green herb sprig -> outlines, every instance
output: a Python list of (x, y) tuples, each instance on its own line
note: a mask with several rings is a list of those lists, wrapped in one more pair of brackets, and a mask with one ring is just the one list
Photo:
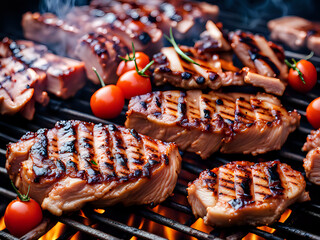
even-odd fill
[(15, 186), (11, 180), (11, 184), (18, 196), (21, 201), (26, 202), (30, 200), (30, 199), (29, 195), (28, 197), (30, 189), (30, 184), (28, 188), (27, 194), (24, 194), (26, 195), (20, 193), (19, 191)]
[(150, 67), (154, 62), (154, 60), (150, 61), (142, 70), (139, 70), (137, 65), (135, 53), (135, 48), (133, 42), (132, 43), (132, 53), (133, 57), (129, 57), (131, 56), (127, 53), (127, 58), (126, 58), (119, 56), (118, 56), (121, 60), (125, 61), (125, 63), (129, 61), (134, 61), (135, 67), (136, 72), (141, 76), (146, 77), (150, 77), (144, 73), (150, 68)]
[(170, 26), (170, 37), (168, 37), (165, 33), (164, 36), (172, 45), (177, 53), (184, 59), (189, 62), (200, 66), (200, 64), (196, 62), (188, 56), (180, 49), (175, 40), (173, 36), (172, 29)]

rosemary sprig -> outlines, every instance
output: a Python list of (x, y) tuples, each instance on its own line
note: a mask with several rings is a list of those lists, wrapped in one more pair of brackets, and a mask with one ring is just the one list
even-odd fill
[(177, 53), (184, 59), (189, 62), (200, 66), (200, 64), (196, 62), (184, 53), (179, 47), (175, 41), (174, 37), (173, 36), (172, 29), (170, 26), (170, 37), (168, 37), (165, 33), (164, 36), (172, 45)]
[(306, 83), (303, 76), (302, 72), (298, 69), (296, 65), (297, 63), (295, 59), (293, 57), (292, 60), (293, 64), (289, 62), (289, 61), (285, 59), (285, 62), (289, 68), (291, 68), (297, 71), (300, 78), (305, 85)]
[(98, 78), (100, 82), (102, 87), (105, 87), (105, 84), (100, 75), (97, 71), (95, 67), (92, 67), (93, 72), (94, 71)]
[(21, 201), (26, 202), (30, 200), (30, 199), (29, 195), (28, 197), (30, 189), (30, 185), (29, 185), (27, 194), (24, 195), (19, 192), (19, 191), (15, 186), (11, 180), (11, 184), (18, 196)]

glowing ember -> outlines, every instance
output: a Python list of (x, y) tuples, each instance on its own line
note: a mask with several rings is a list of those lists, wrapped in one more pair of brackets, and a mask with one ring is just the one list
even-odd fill
[(4, 230), (6, 227), (4, 222), (4, 218), (3, 216), (0, 220), (0, 231)]
[(204, 224), (204, 222), (202, 218), (199, 218), (195, 223), (191, 225), (191, 227), (204, 232), (209, 234), (213, 229), (213, 227), (209, 226)]
[[(264, 240), (264, 238), (263, 238), (251, 233), (247, 234), (242, 240)], [(283, 223), (284, 222), (287, 220), (290, 215), (292, 211), (289, 209), (287, 209), (281, 216), (279, 220), (279, 222)], [(275, 229), (265, 226), (261, 226), (263, 227), (256, 227), (259, 229), (266, 232), (273, 233), (275, 232)]]
[(102, 214), (106, 211), (103, 209), (94, 209), (94, 211), (100, 214)]
[(65, 225), (59, 222), (54, 226), (54, 227), (38, 240), (46, 240), (57, 239), (62, 233), (64, 231)]

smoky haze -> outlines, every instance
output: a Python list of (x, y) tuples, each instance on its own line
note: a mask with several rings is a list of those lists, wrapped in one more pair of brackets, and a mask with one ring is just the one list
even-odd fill
[(50, 12), (56, 14), (59, 18), (63, 18), (74, 6), (79, 5), (83, 5), (88, 3), (88, 1), (86, 0), (41, 0), (40, 3), (39, 9), (41, 13), (46, 12)]

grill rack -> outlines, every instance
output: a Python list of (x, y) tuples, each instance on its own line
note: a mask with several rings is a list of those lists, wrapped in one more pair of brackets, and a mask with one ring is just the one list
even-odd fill
[[(190, 226), (196, 221), (188, 204), (182, 204), (171, 197), (159, 206), (187, 215), (188, 219), (184, 222), (180, 222), (162, 214), (157, 213), (147, 206), (123, 208), (119, 207), (107, 208), (104, 214), (97, 213), (88, 207), (84, 208), (83, 212), (88, 219), (81, 216), (77, 212), (68, 216), (56, 217), (45, 212), (43, 224), (46, 226), (39, 230), (37, 235), (33, 235), (34, 239), (43, 235), (58, 222), (65, 224), (65, 230), (57, 239), (61, 240), (70, 238), (80, 231), (83, 235), (101, 239), (130, 239), (133, 235), (140, 239), (164, 239), (163, 236), (140, 229), (135, 226), (128, 226), (126, 222), (128, 213), (132, 213), (140, 219), (148, 220), (173, 229), (180, 233), (181, 239), (190, 236), (199, 239), (240, 239), (250, 232), (266, 239), (276, 240), (285, 239), (320, 239), (319, 232), (317, 226), (320, 221), (320, 197), (316, 195), (319, 187), (307, 182), (307, 188), (310, 192), (312, 201), (305, 203), (295, 204), (290, 207), (292, 213), (285, 223), (276, 222), (270, 226), (276, 230), (272, 233), (252, 227), (248, 227), (224, 229), (215, 229), (208, 234)], [(95, 117), (90, 113), (89, 98), (98, 87), (88, 82), (85, 88), (80, 91), (73, 99), (63, 101), (52, 96), (47, 107), (38, 106), (34, 119), (30, 121), (25, 120), (18, 116), (0, 116), (0, 179), (2, 183), (0, 187), (0, 216), (4, 215), (5, 208), (8, 202), (17, 196), (11, 189), (8, 176), (4, 167), (5, 159), (5, 147), (8, 142), (16, 142), (26, 131), (35, 131), (42, 127), (52, 128), (56, 121), (63, 119), (76, 119), (95, 122), (110, 123)], [(283, 104), (289, 109), (296, 108), (302, 116), (301, 125), (296, 131), (290, 135), (288, 141), (281, 150), (258, 156), (266, 160), (278, 159), (289, 164), (295, 169), (303, 172), (302, 163), (305, 154), (300, 151), (307, 135), (311, 131), (311, 127), (306, 120), (305, 109), (309, 102), (320, 95), (320, 82), (319, 79), (316, 88), (306, 95), (300, 94), (287, 89), (284, 95), (281, 99)], [(207, 162), (192, 154), (185, 153), (183, 157), (185, 161), (182, 164), (182, 171), (193, 178), (185, 179), (184, 175), (180, 174), (179, 179), (174, 191), (175, 196), (186, 198), (186, 182), (191, 181), (204, 169), (216, 167), (227, 163), (233, 160), (253, 160), (257, 157), (238, 155), (225, 155), (218, 153), (214, 154)], [(225, 29), (233, 30), (238, 28), (267, 36), (268, 32), (265, 25), (261, 23), (253, 28), (241, 24), (241, 16), (224, 11), (219, 14)], [(293, 52), (287, 49), (285, 53), (288, 58), (302, 58), (307, 55), (302, 52)], [(123, 124), (127, 108), (126, 104), (120, 116), (111, 122), (118, 124)], [(4, 229), (0, 234), (0, 239), (18, 239), (10, 234)], [(312, 61), (316, 67), (319, 75), (320, 67), (320, 57), (312, 57)], [(14, 32), (7, 35), (21, 36), (21, 32)], [(125, 218), (124, 222), (121, 217)]]

